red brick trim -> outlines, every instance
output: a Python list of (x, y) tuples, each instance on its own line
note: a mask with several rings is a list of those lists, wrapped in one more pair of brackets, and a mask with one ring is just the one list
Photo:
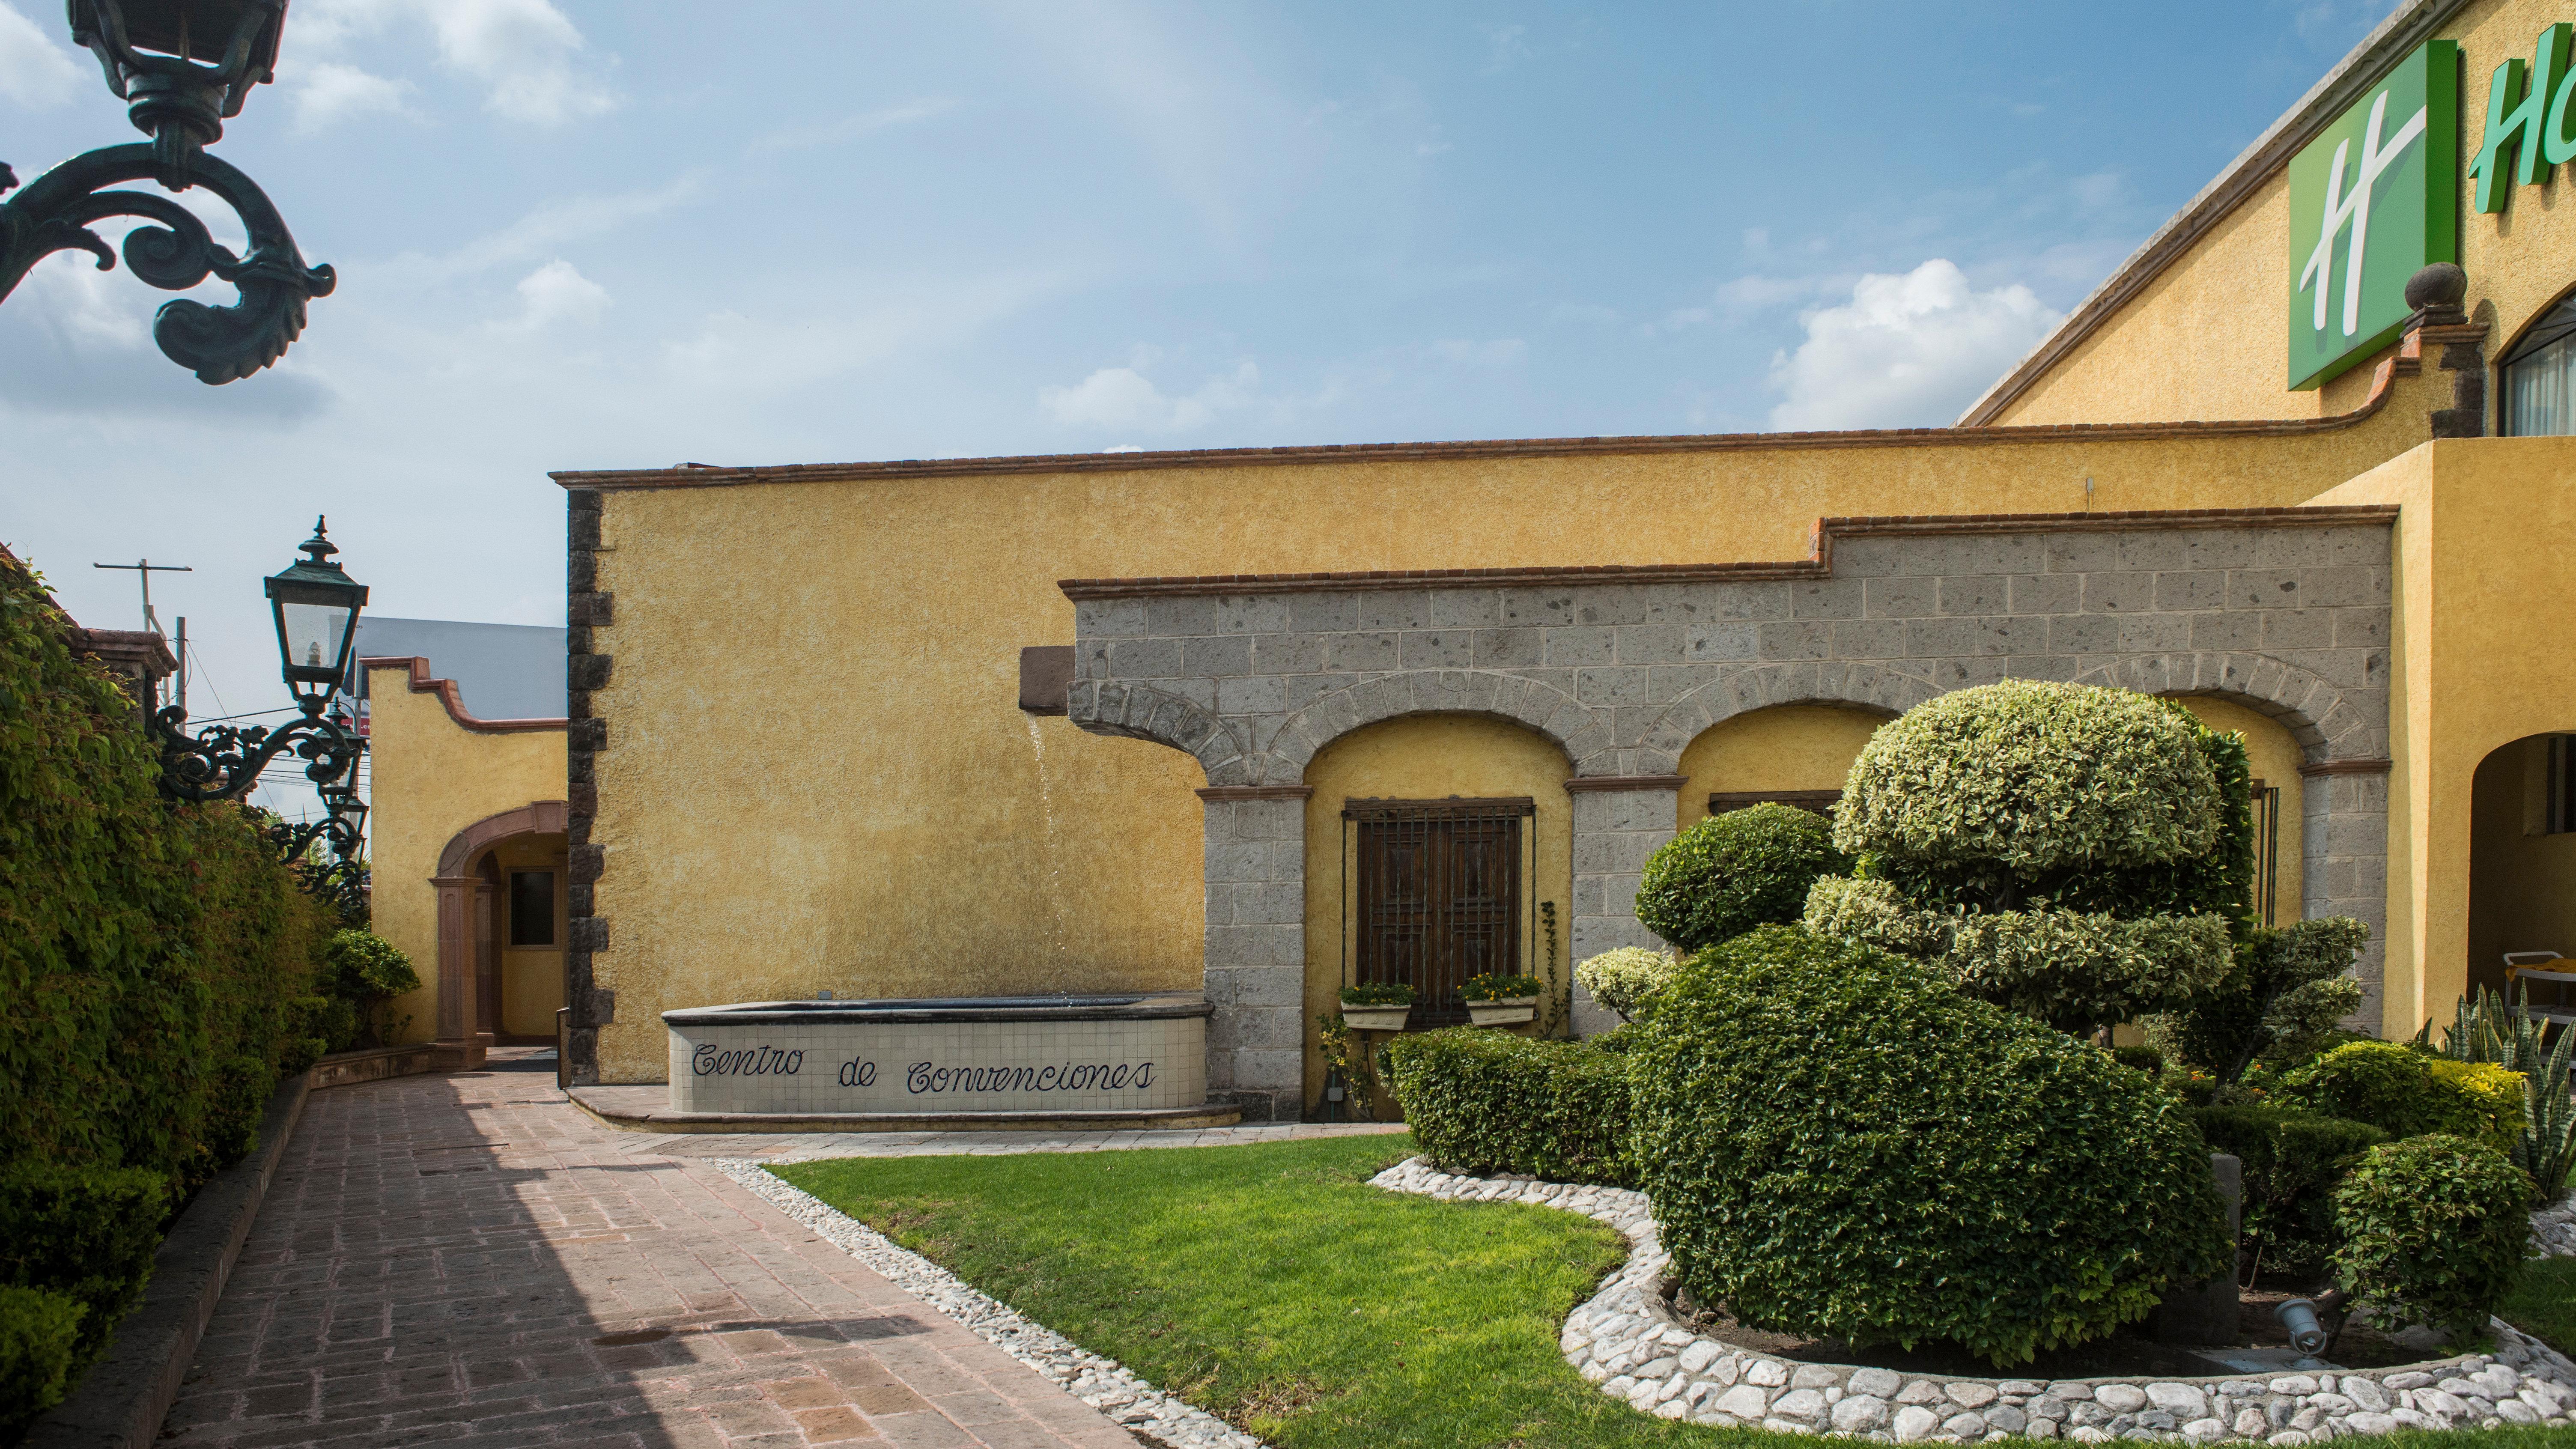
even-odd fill
[(1608, 792), (1660, 790), (1677, 790), (1688, 782), (1688, 775), (1664, 775), (1571, 777), (1562, 786), (1570, 794)]
[(66, 639), (76, 657), (94, 659), (113, 668), (128, 669), (154, 683), (176, 672), (177, 662), (167, 639), (152, 631), (85, 628), (74, 624), (66, 628)]
[(429, 659), (417, 656), (372, 656), (363, 658), (360, 665), (367, 670), (407, 668), (409, 692), (436, 694), (450, 718), (467, 730), (482, 733), (516, 733), (566, 730), (569, 722), (563, 718), (485, 720), (472, 715), (463, 707), (458, 685), (453, 680), (431, 677)]
[(1305, 800), (1313, 795), (1313, 787), (1306, 785), (1289, 785), (1227, 786), (1198, 788), (1195, 792), (1202, 800), (1214, 802), (1264, 800)]
[(433, 884), (489, 884), (477, 878), (465, 878), (464, 873), (474, 857), (499, 840), (526, 834), (563, 834), (566, 829), (566, 804), (562, 801), (540, 801), (484, 818), (454, 835), (442, 850)]
[(2353, 427), (2380, 412), (2391, 395), (2394, 377), (2414, 370), (2392, 357), (2380, 361), (2369, 396), (2351, 412), (2326, 418), (1939, 428), (1705, 435), (1659, 435), (1214, 449), (739, 467), (692, 466), (650, 470), (556, 471), (548, 476), (568, 490), (612, 491), (975, 476), (1151, 471), (1164, 469), (1298, 466), (1352, 462), (1433, 462), (1538, 457), (1853, 449), (2314, 436)]
[(2393, 769), (2393, 761), (2387, 758), (2365, 759), (2334, 760), (2301, 765), (2298, 772), (2304, 778), (2355, 775), (2385, 775)]
[(2323, 523), (2394, 523), (2399, 511), (2393, 505), (2100, 512), (2096, 513), (1875, 516), (1820, 519), (1811, 531), (1809, 557), (1802, 560), (1688, 564), (1413, 570), (1059, 580), (1059, 588), (1073, 601), (1181, 595), (1317, 592), (1368, 588), (1441, 589), (1629, 583), (1722, 582), (1813, 579), (1830, 576), (1832, 542), (1838, 537), (1866, 537), (2312, 526)]

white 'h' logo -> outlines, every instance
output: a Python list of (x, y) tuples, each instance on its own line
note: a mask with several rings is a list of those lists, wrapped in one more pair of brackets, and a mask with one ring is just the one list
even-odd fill
[(2349, 140), (2339, 142), (2334, 154), (2319, 237), (2300, 277), (2301, 290), (2315, 282), (2314, 329), (2321, 332), (2327, 327), (2328, 289), (2334, 240), (2348, 219), (2352, 229), (2343, 298), (2342, 333), (2348, 338), (2358, 331), (2369, 210), (2375, 182), (2427, 128), (2429, 107), (2419, 109), (2382, 148), (2381, 136), (2389, 93), (2384, 89), (2374, 99), (2367, 124), (2360, 168), (2351, 194), (2342, 191)]

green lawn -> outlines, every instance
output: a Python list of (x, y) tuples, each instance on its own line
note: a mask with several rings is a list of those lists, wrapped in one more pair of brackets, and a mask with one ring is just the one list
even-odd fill
[(2566, 1353), (2576, 1342), (2576, 1258), (2554, 1257), (2526, 1262), (2515, 1290), (2498, 1310), (2498, 1316)]
[[(1583, 1382), (1555, 1348), (1562, 1320), (1626, 1255), (1613, 1230), (1559, 1210), (1518, 1205), (1441, 1203), (1367, 1188), (1365, 1179), (1411, 1152), (1408, 1136), (1367, 1136), (1220, 1148), (826, 1161), (773, 1170), (1076, 1342), (1279, 1446), (1593, 1446), (1792, 1443), (1790, 1436), (1712, 1429), (1644, 1417)], [(2482, 1434), (2398, 1435), (2378, 1443), (2484, 1449), (2576, 1443), (2566, 1432), (2508, 1430)], [(2568, 1313), (2563, 1284), (2552, 1313)]]

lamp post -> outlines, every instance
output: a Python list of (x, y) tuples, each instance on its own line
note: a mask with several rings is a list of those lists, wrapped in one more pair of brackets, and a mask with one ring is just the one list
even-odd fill
[[(366, 809), (355, 790), (355, 766), (365, 744), (330, 707), (347, 675), (357, 622), (370, 593), (335, 562), (324, 519), (317, 518), (314, 536), (299, 547), (304, 556), (263, 581), (272, 612), (283, 677), (302, 716), (281, 727), (217, 725), (187, 736), (185, 706), (175, 704), (149, 716), (161, 757), (161, 791), (179, 801), (239, 800), (254, 786), (269, 763), (292, 751), (323, 800), (324, 816), (304, 825), (272, 823), (266, 835), (302, 878), (306, 891), (353, 910), (365, 885), (365, 869), (358, 855)], [(315, 842), (328, 843), (335, 859), (328, 866), (306, 859)]]
[[(245, 174), (203, 151), (222, 135), (222, 121), (237, 115), (251, 87), (271, 80), (288, 0), (67, 0), (71, 39), (97, 55), (112, 93), (129, 102), (129, 118), (152, 142), (96, 149), (55, 166), (0, 203), (0, 301), (45, 255), (74, 248), (95, 254), (100, 270), (113, 268), (115, 253), (89, 226), (112, 216), (137, 217), (156, 224), (136, 227), (123, 239), (124, 260), (139, 279), (163, 290), (185, 291), (213, 276), (234, 286), (240, 300), (220, 308), (183, 298), (165, 303), (154, 320), (154, 339), (164, 353), (209, 385), (235, 381), (273, 363), (305, 327), (307, 300), (330, 293), (337, 279), (329, 265), (307, 267), (274, 204)], [(227, 203), (242, 221), (250, 246), (240, 257), (214, 241), (203, 220), (165, 195), (107, 188), (146, 178), (173, 192), (201, 187)], [(19, 186), (14, 172), (0, 163), (0, 197)]]

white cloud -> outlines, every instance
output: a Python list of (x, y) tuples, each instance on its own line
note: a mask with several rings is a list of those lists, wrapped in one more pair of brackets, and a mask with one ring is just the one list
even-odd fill
[(353, 66), (328, 61), (311, 67), (293, 97), (296, 112), (295, 129), (299, 134), (316, 134), (348, 118), (374, 113), (407, 114), (406, 95), (414, 89), (410, 82), (378, 76)]
[(399, 19), (428, 25), (443, 63), (487, 86), (486, 108), (508, 119), (547, 126), (606, 112), (617, 100), (580, 59), (586, 43), (579, 29), (551, 0), (310, 0), (309, 8), (298, 6), (296, 38), (304, 54), (334, 55), (356, 35), (380, 30)]
[(1260, 379), (1256, 364), (1246, 359), (1232, 373), (1212, 378), (1187, 396), (1170, 396), (1133, 367), (1101, 368), (1073, 387), (1045, 387), (1038, 393), (1041, 406), (1059, 422), (1124, 431), (1179, 432), (1204, 426), (1221, 414), (1252, 402)]
[(380, 275), (417, 284), (527, 260), (556, 251), (566, 242), (608, 233), (694, 200), (703, 188), (704, 176), (692, 171), (654, 190), (569, 198), (533, 209), (506, 227), (477, 238), (452, 251), (433, 257), (410, 252), (378, 271)]
[(1807, 340), (1773, 362), (1771, 382), (1785, 396), (1771, 412), (1772, 427), (1786, 431), (1941, 425), (1947, 422), (2040, 340), (2061, 317), (2020, 284), (1978, 293), (1954, 264), (1938, 257), (1901, 276), (1870, 274), (1857, 281), (1850, 304), (1821, 309), (1803, 317)]
[[(0, 94), (32, 110), (64, 104), (73, 98), (82, 69), (67, 49), (56, 44), (46, 32), (6, 0), (0, 0)], [(53, 7), (54, 19), (60, 23), (60, 7)]]
[(610, 296), (603, 287), (583, 276), (572, 263), (558, 258), (532, 272), (516, 285), (522, 304), (520, 315), (507, 325), (511, 331), (534, 332), (558, 322), (585, 323), (596, 321), (610, 305)]

